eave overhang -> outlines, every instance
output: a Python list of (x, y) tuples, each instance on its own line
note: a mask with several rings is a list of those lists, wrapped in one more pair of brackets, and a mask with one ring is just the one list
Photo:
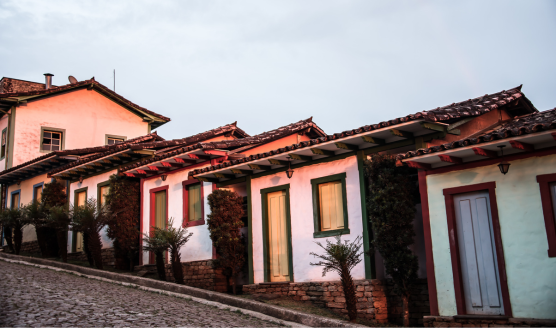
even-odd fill
[(10, 185), (44, 174), (46, 174), (57, 168), (79, 159), (79, 156), (63, 155), (63, 156), (55, 154), (35, 162), (5, 173), (0, 176), (0, 183), (3, 184)]
[(438, 138), (442, 138), (448, 133), (458, 133), (458, 131), (449, 130), (449, 124), (427, 122), (421, 119), (375, 129), (368, 131), (360, 129), (310, 140), (268, 152), (254, 155), (241, 159), (231, 161), (190, 172), (191, 176), (199, 180), (220, 183), (232, 181), (248, 176), (257, 176), (286, 170), (290, 164), (292, 168), (319, 163), (327, 160), (331, 160), (354, 156), (360, 151), (364, 154), (368, 154), (411, 146), (414, 147), (416, 140), (427, 141)]

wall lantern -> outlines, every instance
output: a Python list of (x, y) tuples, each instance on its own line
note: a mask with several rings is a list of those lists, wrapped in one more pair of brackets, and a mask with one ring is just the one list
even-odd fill
[(79, 179), (79, 183), (82, 183), (83, 181), (83, 176), (80, 176)]
[(166, 174), (162, 174), (161, 177), (162, 181), (166, 181), (168, 175)]
[(288, 160), (289, 165), (288, 170), (286, 170), (287, 177), (290, 179), (292, 178), (294, 171), (295, 170), (291, 169), (291, 160)]
[[(511, 164), (503, 160), (503, 161), (498, 164), (498, 166), (500, 170), (504, 175), (508, 173), (509, 169), (509, 168)], [(500, 145), (502, 146), (498, 146), (501, 150), (501, 157), (503, 157), (503, 148), (506, 146), (504, 145)]]

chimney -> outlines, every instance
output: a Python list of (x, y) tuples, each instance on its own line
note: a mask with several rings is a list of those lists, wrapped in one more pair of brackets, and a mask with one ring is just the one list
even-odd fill
[(54, 76), (53, 74), (49, 73), (45, 73), (45, 89), (49, 89), (52, 88), (52, 76)]

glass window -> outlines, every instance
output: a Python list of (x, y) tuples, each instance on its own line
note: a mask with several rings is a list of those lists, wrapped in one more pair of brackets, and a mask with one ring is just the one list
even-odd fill
[(334, 182), (323, 183), (318, 185), (319, 193), (319, 215), (321, 231), (335, 230), (344, 228), (343, 204), (342, 197), (342, 185), (341, 181), (332, 181)]
[(195, 184), (187, 186), (188, 202), (188, 209), (187, 213), (188, 213), (187, 221), (197, 221), (203, 219), (202, 207), (201, 184)]
[(4, 158), (6, 154), (7, 142), (7, 128), (2, 131), (1, 140), (0, 154), (0, 158)]
[(20, 204), (20, 196), (19, 191), (18, 193), (12, 194), (11, 204), (11, 208), (19, 208)]
[(100, 203), (101, 205), (105, 205), (106, 203), (106, 196), (108, 195), (109, 191), (109, 185), (105, 185), (107, 186), (101, 186), (100, 189)]
[(112, 145), (114, 144), (121, 143), (125, 140), (117, 138), (113, 138), (109, 137), (110, 138), (107, 138), (108, 145)]
[(42, 196), (42, 192), (43, 186), (38, 186), (33, 188), (33, 200), (39, 202), (41, 202)]
[(42, 142), (42, 150), (51, 151), (61, 150), (62, 133), (60, 132), (48, 131), (43, 131)]

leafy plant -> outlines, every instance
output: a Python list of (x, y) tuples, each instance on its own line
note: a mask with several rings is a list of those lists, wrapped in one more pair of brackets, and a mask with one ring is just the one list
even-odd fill
[(16, 255), (19, 255), (21, 247), (23, 236), (23, 230), (29, 223), (23, 214), (23, 211), (18, 207), (10, 209), (8, 208), (3, 210), (1, 215), (2, 221), (3, 226), (7, 227), (11, 232), (8, 231), (10, 237), (13, 233), (13, 248)]
[(168, 250), (169, 246), (168, 242), (167, 242), (162, 229), (153, 226), (151, 231), (148, 235), (147, 233), (143, 234), (143, 242), (146, 244), (142, 247), (144, 251), (151, 252), (155, 255), (155, 260), (158, 276), (161, 281), (166, 281), (165, 267), (164, 260), (164, 253)]
[[(63, 181), (55, 180), (50, 183), (44, 185), (41, 197), (41, 203), (43, 204), (46, 216), (52, 207), (67, 205), (67, 200), (66, 187)], [(50, 256), (57, 253), (61, 256), (63, 254), (67, 254), (67, 232), (65, 238), (65, 242), (62, 244), (59, 242), (60, 238), (58, 230), (54, 227), (48, 225), (42, 229), (45, 239), (46, 252)]]
[(54, 229), (55, 230), (59, 248), (58, 247), (59, 257), (64, 261), (62, 262), (67, 262), (67, 244), (68, 228), (71, 223), (68, 207), (64, 205), (65, 206), (56, 206), (50, 207), (47, 213), (45, 221), (46, 221), (46, 225)]
[(342, 243), (341, 236), (336, 236), (336, 243), (332, 243), (330, 240), (326, 240), (326, 247), (319, 242), (315, 243), (323, 249), (326, 253), (322, 256), (311, 251), (310, 255), (314, 255), (322, 260), (318, 262), (309, 264), (319, 266), (323, 266), (323, 278), (329, 272), (337, 272), (340, 276), (344, 292), (349, 318), (351, 322), (356, 322), (357, 316), (357, 302), (355, 286), (352, 279), (351, 270), (362, 261), (361, 256), (364, 253), (360, 250), (362, 246), (361, 236), (359, 236), (351, 243), (347, 240)]
[(163, 240), (166, 242), (169, 247), (170, 251), (170, 257), (174, 278), (176, 282), (180, 284), (184, 284), (183, 269), (181, 263), (180, 250), (189, 240), (194, 233), (187, 233), (188, 231), (180, 226), (177, 230), (173, 225), (173, 218), (170, 218), (168, 222), (166, 229), (161, 230)]
[(245, 240), (240, 231), (244, 224), (241, 219), (244, 215), (243, 205), (243, 199), (235, 192), (227, 190), (215, 190), (208, 196), (208, 200), (211, 211), (207, 221), (211, 239), (216, 250), (216, 252), (219, 256), (215, 262), (216, 267), (222, 268), (227, 278), (227, 285), (229, 285), (229, 279), (232, 278), (233, 284), (233, 293), (236, 294), (236, 280), (245, 263)]
[(0, 213), (0, 224), (2, 225), (3, 229), (3, 234), (10, 252), (15, 253), (15, 251), (13, 242), (13, 230), (9, 218), (7, 209), (3, 209)]
[(409, 177), (416, 171), (407, 167), (397, 167), (393, 155), (372, 155), (371, 160), (365, 162), (365, 172), (369, 185), (369, 194), (367, 200), (368, 213), (373, 231), (374, 237), (371, 243), (370, 253), (377, 249), (384, 259), (384, 265), (387, 273), (391, 276), (396, 287), (401, 294), (403, 305), (403, 326), (409, 326), (409, 307), (410, 287), (417, 277), (418, 259), (408, 247), (414, 243), (413, 239), (415, 235), (413, 224), (415, 213), (415, 204), (414, 200), (415, 186)]
[(73, 230), (83, 232), (85, 247), (88, 247), (97, 269), (103, 269), (102, 256), (102, 243), (100, 235), (100, 232), (111, 218), (107, 206), (102, 205), (98, 206), (96, 199), (90, 198), (81, 206), (72, 206), (70, 210), (71, 225)]
[(37, 240), (41, 253), (41, 257), (51, 257), (52, 255), (47, 246), (47, 242), (48, 234), (51, 230), (46, 224), (46, 211), (43, 203), (34, 200), (29, 204), (22, 208), (23, 215), (25, 216), (27, 222), (34, 226), (36, 232)]
[(140, 212), (140, 182), (116, 175), (110, 176), (110, 187), (106, 200), (113, 218), (108, 223), (108, 229), (107, 234), (109, 238), (113, 239), (115, 262), (116, 269), (133, 269), (133, 265), (138, 255), (137, 246), (139, 244), (138, 231)]

